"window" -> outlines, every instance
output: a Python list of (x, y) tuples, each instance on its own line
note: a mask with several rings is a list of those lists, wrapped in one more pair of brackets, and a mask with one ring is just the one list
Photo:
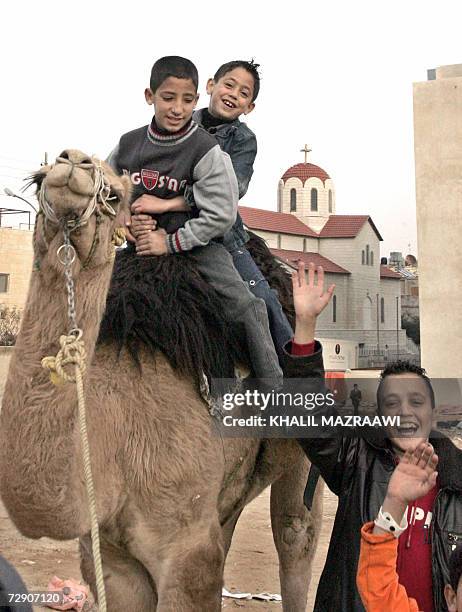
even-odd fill
[(370, 256), (370, 265), (373, 265), (374, 263), (374, 255), (373, 251), (371, 251)]
[(318, 193), (316, 188), (312, 188), (311, 191), (311, 211), (317, 211), (318, 209)]
[(385, 311), (384, 300), (383, 296), (380, 300), (380, 315), (381, 323), (384, 323), (385, 321)]
[(369, 245), (366, 245), (366, 265), (369, 265), (369, 260), (370, 262), (369, 255)]
[(363, 266), (365, 263), (365, 252), (366, 251), (362, 250), (362, 253), (361, 262)]
[(332, 317), (333, 323), (336, 323), (337, 319), (337, 296), (335, 295), (333, 296), (332, 305), (333, 310), (332, 313)]
[(297, 196), (295, 187), (290, 190), (290, 212), (295, 212), (296, 210), (296, 202)]
[(281, 234), (278, 234), (277, 239), (277, 248), (280, 249), (281, 247)]
[(307, 246), (306, 242), (306, 238), (304, 238), (303, 241), (303, 252), (306, 252), (306, 246)]
[(9, 274), (4, 274), (0, 273), (0, 293), (4, 293), (8, 292), (9, 284)]
[(332, 190), (329, 190), (328, 195), (328, 209), (329, 213), (332, 213), (333, 211), (333, 201)]

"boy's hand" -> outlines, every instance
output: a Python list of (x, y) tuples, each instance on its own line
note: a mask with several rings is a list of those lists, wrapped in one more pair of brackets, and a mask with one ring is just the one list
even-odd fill
[(296, 316), (298, 320), (314, 320), (323, 311), (329, 302), (336, 286), (332, 285), (324, 292), (324, 273), (323, 269), (320, 265), (317, 270), (317, 284), (316, 281), (316, 272), (314, 264), (310, 263), (308, 270), (308, 281), (306, 280), (305, 269), (305, 264), (299, 260), (297, 271), (292, 273), (293, 296)]
[(133, 235), (138, 239), (142, 234), (156, 230), (157, 223), (150, 215), (142, 214), (132, 215), (131, 222), (131, 230)]
[(426, 495), (435, 485), (437, 476), (436, 467), (438, 462), (438, 458), (431, 444), (427, 442), (420, 442), (417, 447), (413, 450), (408, 449), (395, 469), (389, 483), (386, 498), (399, 500), (407, 505), (412, 502)]
[[(393, 472), (382, 507), (383, 511), (390, 513), (396, 522), (400, 523), (409, 503), (424, 496), (435, 486), (437, 477), (436, 467), (438, 462), (438, 458), (431, 444), (427, 442), (420, 442), (414, 450), (408, 449)], [(374, 524), (373, 534), (382, 534), (387, 532)]]
[(325, 292), (324, 287), (324, 273), (323, 269), (320, 265), (317, 270), (317, 284), (316, 281), (316, 272), (314, 264), (310, 263), (308, 271), (308, 281), (306, 280), (305, 269), (305, 265), (301, 260), (298, 264), (298, 270), (292, 273), (292, 277), (293, 295), (296, 318), (296, 323), (294, 340), (296, 343), (303, 344), (313, 341), (316, 321), (316, 319), (325, 308), (329, 302), (335, 289), (335, 285), (331, 285)]
[(174, 198), (166, 200), (152, 195), (143, 194), (132, 203), (131, 208), (132, 213), (137, 214), (145, 213), (158, 214), (169, 212), (190, 211), (190, 207), (187, 205), (183, 196), (178, 196)]
[(166, 201), (154, 196), (146, 194), (143, 194), (134, 201), (131, 206), (131, 210), (133, 214), (147, 213), (151, 213), (165, 212), (159, 209)]
[(145, 256), (152, 255), (166, 255), (168, 252), (165, 238), (167, 234), (162, 228), (158, 230), (145, 233), (136, 241), (136, 249), (137, 255)]

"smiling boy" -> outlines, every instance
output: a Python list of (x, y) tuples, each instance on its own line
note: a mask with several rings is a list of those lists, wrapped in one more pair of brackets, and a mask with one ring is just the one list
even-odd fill
[(440, 458), (439, 475), (435, 485), (408, 510), (409, 525), (399, 540), (397, 569), (399, 582), (418, 603), (419, 609), (428, 612), (444, 610), (444, 588), (449, 580), (448, 563), (453, 543), (462, 537), (460, 530), (462, 522), (462, 453), (450, 440), (432, 431), (435, 400), (431, 384), (423, 369), (406, 362), (398, 362), (389, 366), (382, 372), (377, 394), (378, 413), (383, 416), (400, 416), (400, 426), (386, 428), (386, 437), (378, 438), (369, 432), (358, 432), (358, 437), (300, 440), (301, 444), (310, 460), (316, 465), (331, 490), (338, 495), (339, 502), (325, 566), (319, 583), (314, 612), (356, 612), (364, 610), (356, 586), (356, 569), (358, 564), (361, 526), (377, 517), (393, 470), (405, 453), (413, 450), (421, 443), (430, 440)]
[(144, 91), (147, 104), (154, 106), (155, 114), (150, 124), (134, 130), (122, 136), (118, 145), (107, 160), (118, 173), (125, 173), (130, 176), (134, 187), (132, 197), (136, 204), (153, 195), (156, 200), (167, 203), (184, 194), (187, 187), (192, 190), (196, 208), (180, 212), (168, 210), (156, 215), (158, 230), (142, 232), (136, 236), (136, 253), (141, 256), (185, 253), (196, 262), (198, 270), (223, 298), (224, 313), (230, 322), (235, 322), (244, 328), (254, 373), (257, 378), (272, 380), (277, 387), (283, 379), (269, 330), (268, 319), (264, 302), (253, 295), (239, 276), (226, 249), (212, 239), (223, 236), (232, 226), (236, 217), (238, 197), (236, 179), (229, 156), (221, 150), (215, 139), (192, 120), (193, 111), (197, 103), (198, 72), (191, 60), (175, 56), (167, 56), (158, 60), (152, 68), (149, 88)]

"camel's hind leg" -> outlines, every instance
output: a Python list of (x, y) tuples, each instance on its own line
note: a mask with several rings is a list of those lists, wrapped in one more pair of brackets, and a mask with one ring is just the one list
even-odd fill
[(279, 570), (283, 608), (284, 612), (305, 612), (306, 606), (308, 589), (311, 577), (311, 566), (316, 548), (322, 518), (323, 496), (323, 488), (322, 481), (318, 482), (311, 512), (304, 506), (303, 495), (307, 477), (307, 461), (300, 450), (300, 459), (271, 486), (271, 516), (273, 535), (279, 558)]
[[(111, 612), (126, 612), (132, 610), (138, 612), (152, 612), (156, 610), (157, 598), (155, 587), (147, 570), (133, 557), (126, 551), (109, 543), (101, 533), (101, 550), (107, 606), (107, 610)], [(96, 600), (96, 585), (90, 536), (80, 537), (81, 572), (84, 579), (90, 586), (92, 592)]]

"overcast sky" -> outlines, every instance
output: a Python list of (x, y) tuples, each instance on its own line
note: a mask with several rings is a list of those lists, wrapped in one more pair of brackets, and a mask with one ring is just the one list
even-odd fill
[[(338, 214), (370, 214), (383, 236), (382, 256), (392, 251), (416, 251), (415, 195), (413, 145), (412, 83), (426, 80), (428, 68), (462, 62), (460, 2), (450, 1), (407, 0), (380, 2), (323, 0), (319, 2), (224, 2), (214, 1), (177, 2), (67, 2), (18, 0), (2, 3), (0, 49), (2, 80), (0, 147), (0, 187), (19, 187), (19, 178), (39, 165), (46, 150), (53, 159), (62, 149), (72, 147), (105, 157), (124, 132), (149, 122), (151, 107), (146, 106), (143, 93), (153, 61), (162, 55), (175, 54), (190, 57), (199, 68), (201, 103), (206, 106), (205, 82), (220, 64), (231, 59), (254, 57), (262, 66), (262, 86), (255, 110), (247, 119), (260, 144), (254, 174), (244, 205), (276, 210), (277, 181), (288, 167), (303, 160), (300, 150), (306, 141), (313, 150), (310, 161), (323, 167), (335, 182)], [(14, 206), (16, 201), (2, 196), (0, 206)]]

